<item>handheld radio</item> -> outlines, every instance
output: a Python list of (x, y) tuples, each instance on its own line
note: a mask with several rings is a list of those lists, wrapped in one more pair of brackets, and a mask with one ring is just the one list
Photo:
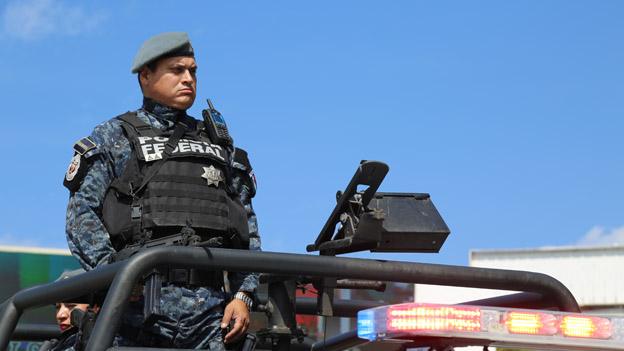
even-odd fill
[(208, 107), (207, 109), (202, 110), (202, 115), (204, 123), (204, 127), (207, 132), (209, 137), (213, 143), (221, 145), (230, 146), (233, 144), (233, 140), (228, 131), (227, 126), (220, 112), (215, 109), (210, 99), (207, 99)]

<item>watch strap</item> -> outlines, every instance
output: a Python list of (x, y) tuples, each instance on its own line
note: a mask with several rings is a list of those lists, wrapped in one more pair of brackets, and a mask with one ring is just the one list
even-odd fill
[(245, 293), (241, 291), (238, 291), (234, 296), (235, 299), (238, 299), (244, 302), (249, 310), (250, 312), (253, 305), (253, 300)]

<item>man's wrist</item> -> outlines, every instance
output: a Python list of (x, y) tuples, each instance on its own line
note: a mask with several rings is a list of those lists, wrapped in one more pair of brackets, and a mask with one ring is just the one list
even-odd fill
[(240, 291), (234, 295), (234, 299), (236, 299), (240, 300), (245, 303), (245, 304), (250, 312), (253, 306), (253, 300), (246, 292)]

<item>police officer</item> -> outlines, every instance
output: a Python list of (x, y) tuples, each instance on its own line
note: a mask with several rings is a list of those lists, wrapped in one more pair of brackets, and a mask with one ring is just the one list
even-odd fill
[[(93, 318), (100, 308), (96, 305), (91, 306), (86, 303), (64, 302), (55, 303), (56, 312), (55, 317), (61, 333), (59, 338), (46, 341), (40, 347), (39, 351), (67, 351), (82, 350), (88, 339), (88, 335), (80, 327), (85, 325), (90, 321), (89, 317), (93, 316)], [(71, 271), (65, 271), (57, 278), (56, 282), (84, 273), (83, 268)], [(91, 300), (90, 296), (84, 296), (76, 300), (84, 302)]]
[[(234, 147), (220, 115), (213, 110), (219, 131), (208, 121), (201, 122), (187, 115), (186, 110), (193, 104), (196, 95), (197, 71), (193, 48), (186, 33), (176, 32), (159, 34), (147, 40), (137, 52), (131, 71), (137, 75), (144, 98), (141, 109), (120, 115), (96, 127), (91, 135), (78, 141), (74, 146), (74, 155), (66, 172), (64, 184), (71, 192), (67, 211), (66, 232), (70, 250), (86, 270), (111, 262), (116, 252), (128, 246), (183, 232), (208, 242), (221, 243), (226, 247), (260, 250), (256, 218), (251, 202), (255, 192), (255, 179), (245, 151)], [(224, 349), (224, 344), (240, 338), (246, 332), (250, 319), (251, 297), (258, 284), (258, 276), (254, 273), (230, 273), (228, 277), (233, 298), (227, 302), (222, 283), (223, 274), (175, 267), (164, 268), (160, 302), (162, 314), (152, 325), (139, 322), (140, 307), (131, 303), (116, 341), (120, 345), (138, 345), (163, 347)]]

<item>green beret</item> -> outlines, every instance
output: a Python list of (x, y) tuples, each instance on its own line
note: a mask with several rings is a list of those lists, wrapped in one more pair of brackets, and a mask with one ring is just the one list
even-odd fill
[(162, 33), (152, 37), (145, 41), (135, 56), (132, 67), (132, 73), (137, 73), (146, 65), (160, 58), (178, 56), (195, 56), (187, 33), (183, 32), (169, 32), (167, 33)]

